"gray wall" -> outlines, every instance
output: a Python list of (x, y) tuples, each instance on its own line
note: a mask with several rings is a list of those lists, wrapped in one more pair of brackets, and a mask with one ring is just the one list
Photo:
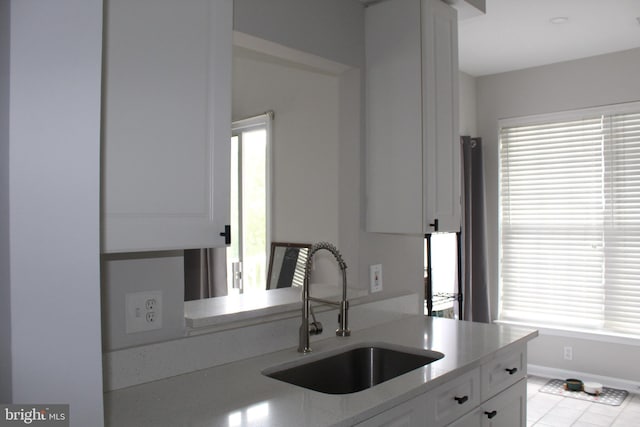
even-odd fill
[[(272, 165), (271, 212), (271, 241), (292, 242), (310, 243), (325, 240), (339, 244), (338, 225), (338, 158), (339, 143), (338, 86), (339, 78), (332, 74), (313, 71), (271, 57), (267, 59), (243, 49), (234, 49), (233, 85), (232, 98), (234, 120), (246, 118), (268, 110), (273, 110), (275, 114), (271, 152)], [(314, 262), (313, 282), (336, 283), (340, 277), (330, 254), (320, 252)]]
[(234, 0), (234, 30), (245, 33), (348, 65), (358, 67), (364, 62), (364, 17), (362, 4), (357, 0), (244, 0)]
[[(102, 275), (102, 303), (104, 308), (102, 312), (102, 332), (103, 352), (132, 346), (178, 338), (184, 336), (184, 265), (182, 251), (149, 253), (104, 255), (103, 259), (109, 261), (103, 262)], [(127, 292), (162, 291), (162, 328), (129, 334), (126, 333), (125, 304)]]
[[(341, 120), (341, 132), (339, 170), (339, 221), (340, 243), (345, 248), (345, 252), (358, 254), (356, 283), (350, 282), (350, 286), (369, 289), (369, 265), (381, 263), (383, 267), (383, 279), (384, 291), (375, 297), (383, 298), (394, 292), (410, 290), (424, 296), (423, 281), (423, 235), (405, 236), (369, 233), (365, 232), (365, 178), (364, 161), (366, 148), (364, 138), (364, 81), (362, 71), (364, 67), (364, 8), (358, 0), (274, 0), (267, 2), (263, 0), (234, 0), (234, 30), (249, 34), (296, 49), (330, 59), (359, 69), (348, 71), (341, 79), (341, 109), (361, 124), (359, 128), (348, 120)], [(357, 268), (352, 262), (350, 269)]]
[[(556, 64), (477, 78), (477, 122), (479, 133), (484, 142), (487, 224), (489, 275), (489, 282), (492, 286), (492, 318), (497, 317), (498, 274), (498, 119), (546, 113), (640, 100), (640, 48), (626, 51)], [(529, 363), (568, 368), (575, 366), (588, 367), (593, 374), (602, 371), (601, 349), (615, 348), (636, 354), (636, 360), (640, 359), (640, 347), (619, 347), (592, 342), (591, 351), (574, 355), (574, 363), (568, 364), (562, 360), (562, 350), (557, 342), (542, 338), (535, 340), (533, 346), (541, 346), (540, 351), (533, 350)], [(634, 371), (639, 381), (640, 375), (637, 367), (619, 364), (616, 375), (623, 378)], [(590, 361), (580, 365), (575, 357), (589, 357)], [(576, 341), (576, 347), (583, 345)]]
[(10, 279), (10, 256), (9, 237), (10, 229), (9, 206), (9, 82), (10, 3), (6, 1), (0, 1), (0, 8), (0, 343), (4, 343), (0, 348), (0, 402), (11, 402), (11, 346), (6, 344), (11, 342)]
[[(276, 112), (273, 128), (274, 142), (272, 149), (272, 175), (273, 181), (271, 231), (272, 241), (311, 243), (323, 240), (331, 241), (341, 247), (338, 230), (338, 179), (339, 121), (338, 106), (338, 77), (306, 69), (278, 59), (236, 48), (234, 52), (233, 81), (233, 121), (247, 118), (268, 110)], [(178, 251), (171, 256), (161, 253), (110, 255), (103, 258), (103, 339), (105, 351), (182, 337), (184, 333), (183, 278), (182, 252)], [(131, 334), (125, 334), (124, 305), (126, 293), (145, 290), (163, 290), (164, 311), (161, 329)], [(320, 253), (314, 265), (313, 281), (323, 283), (338, 283), (341, 278), (329, 253)]]
[(99, 262), (100, 122), (102, 19), (102, 0), (60, 0), (52, 3), (35, 0), (15, 0), (11, 2), (10, 43), (10, 258), (12, 382), (12, 400), (18, 403), (70, 403), (71, 426), (102, 426), (103, 417), (100, 328)]
[(465, 73), (459, 71), (459, 113), (460, 125), (459, 127), (460, 135), (477, 136), (477, 129), (476, 118), (477, 114), (476, 109), (476, 78)]

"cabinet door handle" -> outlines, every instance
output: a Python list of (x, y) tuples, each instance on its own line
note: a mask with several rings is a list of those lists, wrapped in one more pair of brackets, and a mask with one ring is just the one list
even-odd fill
[(438, 222), (439, 222), (437, 218), (433, 220), (435, 221), (434, 222), (429, 224), (430, 227), (433, 227), (435, 232), (438, 232), (439, 226)]
[(454, 400), (456, 400), (458, 404), (463, 404), (468, 400), (468, 396), (466, 394), (465, 396), (459, 397), (454, 397)]
[(231, 229), (230, 225), (225, 225), (225, 229), (224, 232), (220, 232), (219, 235), (223, 237), (225, 237), (225, 243), (226, 245), (230, 245), (231, 243)]
[(516, 368), (510, 368), (505, 369), (509, 374), (510, 375), (516, 374), (515, 373), (519, 370)]
[(497, 414), (497, 411), (495, 410), (490, 412), (486, 411), (483, 413), (490, 419), (494, 418)]

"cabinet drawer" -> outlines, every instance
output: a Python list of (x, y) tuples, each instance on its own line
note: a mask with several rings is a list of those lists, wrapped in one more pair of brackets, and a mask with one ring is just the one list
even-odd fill
[(488, 401), (484, 403), (478, 408), (448, 426), (449, 427), (526, 427), (526, 380), (522, 379), (506, 390), (503, 391)]
[(481, 365), (481, 396), (483, 401), (488, 399), (507, 388), (526, 376), (526, 347), (522, 345), (513, 348), (505, 352), (500, 353), (492, 360)]
[(460, 417), (474, 408), (480, 403), (480, 373), (479, 369), (475, 369), (429, 392), (427, 396), (428, 414), (429, 419), (427, 425), (432, 426), (442, 426), (447, 424)]

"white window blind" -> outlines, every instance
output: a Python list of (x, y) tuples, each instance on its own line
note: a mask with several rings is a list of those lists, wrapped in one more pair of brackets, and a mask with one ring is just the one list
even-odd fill
[(500, 319), (541, 325), (595, 330), (640, 336), (640, 113), (610, 113), (589, 110), (574, 114), (574, 118), (551, 119), (547, 117), (542, 121), (508, 121), (500, 130), (500, 270), (501, 276)]

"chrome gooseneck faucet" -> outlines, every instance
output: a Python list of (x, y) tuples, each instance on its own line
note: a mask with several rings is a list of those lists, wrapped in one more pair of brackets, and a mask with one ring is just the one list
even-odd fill
[[(336, 331), (336, 336), (349, 336), (350, 332), (348, 325), (348, 313), (349, 303), (347, 299), (347, 285), (346, 272), (347, 266), (337, 248), (329, 242), (320, 242), (315, 244), (310, 248), (306, 263), (302, 297), (303, 302), (302, 313), (302, 323), (299, 330), (299, 341), (298, 352), (307, 353), (312, 351), (310, 347), (310, 336), (322, 333), (322, 326), (320, 322), (317, 322), (310, 305), (310, 301), (337, 306), (340, 308), (339, 327)], [(342, 274), (342, 298), (340, 302), (327, 300), (310, 296), (310, 278), (312, 262), (312, 258), (315, 253), (323, 249), (327, 250), (333, 254), (337, 261)], [(313, 322), (309, 322), (309, 315), (313, 318)]]

